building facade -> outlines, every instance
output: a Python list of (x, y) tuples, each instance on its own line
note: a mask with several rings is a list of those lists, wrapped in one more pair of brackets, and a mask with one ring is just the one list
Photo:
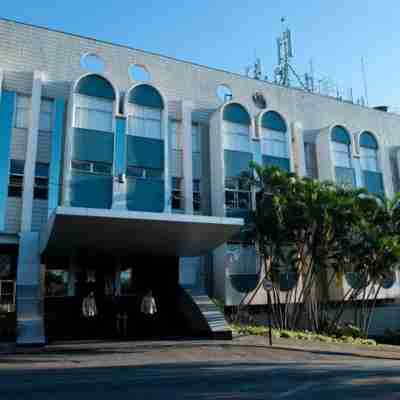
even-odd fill
[[(253, 205), (249, 187), (239, 179), (251, 160), (267, 165), (277, 165), (286, 170), (317, 179), (349, 183), (390, 197), (399, 190), (399, 140), (400, 116), (194, 64), (110, 43), (0, 19), (0, 297), (4, 309), (16, 310), (18, 344), (43, 343), (48, 339), (88, 338), (93, 336), (93, 330), (81, 314), (82, 299), (93, 290), (98, 302), (97, 333), (103, 337), (141, 336), (140, 326), (147, 323), (140, 314), (140, 299), (151, 289), (160, 305), (159, 326), (169, 327), (167, 334), (227, 334), (228, 327), (208, 296), (219, 298), (228, 306), (236, 305), (258, 282), (260, 269), (255, 249), (240, 240), (238, 233)], [(381, 294), (382, 298), (395, 299), (400, 292), (397, 275)], [(252, 303), (265, 304), (265, 294), (259, 293)]]

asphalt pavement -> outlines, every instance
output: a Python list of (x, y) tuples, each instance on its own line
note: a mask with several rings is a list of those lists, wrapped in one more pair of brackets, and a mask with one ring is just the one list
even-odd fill
[(324, 399), (378, 399), (385, 400), (400, 399), (400, 363), (397, 359), (397, 348), (386, 349), (360, 350), (344, 346), (331, 347), (327, 350), (324, 345), (300, 344), (300, 348), (280, 341), (271, 349), (260, 339), (239, 338), (231, 342), (188, 341), (184, 342), (140, 342), (63, 344), (39, 350), (19, 350), (18, 354), (0, 355), (0, 400), (29, 399), (75, 400), (160, 399), (264, 399)]

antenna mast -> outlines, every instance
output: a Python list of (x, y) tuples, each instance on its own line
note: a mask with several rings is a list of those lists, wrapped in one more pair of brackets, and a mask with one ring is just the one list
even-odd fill
[(364, 91), (365, 100), (367, 107), (369, 104), (368, 93), (368, 89), (366, 75), (365, 68), (364, 57), (362, 57), (361, 60), (362, 75), (363, 79)]
[(276, 39), (277, 47), (278, 66), (276, 67), (274, 72), (275, 78), (275, 83), (287, 87), (291, 87), (291, 76), (292, 74), (304, 90), (310, 90), (309, 87), (311, 85), (304, 83), (291, 64), (291, 60), (293, 59), (293, 50), (291, 33), (290, 29), (284, 27), (285, 18), (281, 17), (282, 29), (282, 35)]

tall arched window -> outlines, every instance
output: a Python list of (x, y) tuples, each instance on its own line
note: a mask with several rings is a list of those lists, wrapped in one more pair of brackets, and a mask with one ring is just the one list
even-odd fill
[(261, 122), (262, 131), (261, 144), (261, 149), (263, 157), (263, 164), (271, 166), (273, 165), (279, 167), (284, 170), (290, 171), (290, 160), (287, 133), (287, 127), (284, 119), (276, 112), (270, 111), (263, 114)]
[(225, 172), (225, 205), (228, 216), (240, 216), (236, 213), (240, 210), (246, 214), (250, 208), (251, 202), (250, 188), (247, 180), (243, 177), (249, 170), (249, 165), (252, 158), (252, 153), (250, 147), (250, 138), (249, 138), (251, 122), (250, 116), (244, 107), (237, 103), (230, 103), (225, 106), (223, 113), (224, 160)]
[(91, 74), (85, 76), (78, 81), (74, 89), (74, 126), (72, 144), (71, 167), (70, 204), (74, 207), (98, 208), (109, 209), (112, 204), (112, 187), (113, 183), (112, 170), (114, 155), (114, 114), (116, 94), (110, 82), (98, 74)]
[(243, 106), (237, 103), (231, 103), (226, 105), (223, 112), (223, 121), (224, 143), (224, 148), (226, 149), (238, 151), (250, 151), (250, 130), (251, 122), (249, 114)]
[(162, 139), (161, 119), (162, 111), (164, 108), (164, 104), (160, 93), (153, 87), (147, 84), (143, 84), (133, 88), (128, 95), (128, 107), (127, 111), (128, 117), (128, 134), (136, 136), (158, 139)]
[(377, 195), (383, 195), (384, 193), (383, 178), (379, 168), (378, 154), (378, 150), (379, 150), (377, 141), (375, 137), (372, 133), (368, 132), (363, 132), (360, 136), (360, 148), (361, 166), (363, 177), (363, 185), (368, 191)]
[(331, 136), (333, 155), (333, 159), (335, 170), (336, 183), (340, 184), (354, 187), (356, 186), (355, 179), (355, 175), (352, 162), (351, 145), (351, 139), (350, 135), (346, 129), (341, 126), (335, 126), (331, 132)]
[(114, 104), (116, 97), (114, 89), (110, 83), (106, 79), (99, 75), (94, 74), (83, 77), (78, 83), (75, 88), (74, 99), (75, 108), (74, 127), (105, 132), (113, 132), (113, 116)]

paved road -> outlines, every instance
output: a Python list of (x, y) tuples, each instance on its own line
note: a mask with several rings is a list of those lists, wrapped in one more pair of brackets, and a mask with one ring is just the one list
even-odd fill
[(312, 354), (308, 351), (300, 352), (282, 348), (272, 349), (260, 346), (244, 346), (240, 344), (216, 344), (197, 343), (184, 345), (176, 344), (133, 345), (127, 344), (99, 349), (95, 346), (87, 348), (56, 348), (44, 353), (0, 356), (0, 400), (24, 399), (35, 400), (74, 400), (89, 399), (102, 400), (133, 399), (137, 400), (204, 399), (230, 400), (241, 399), (324, 399), (374, 399), (387, 400), (400, 399), (400, 362), (388, 359), (364, 358), (333, 354)]

